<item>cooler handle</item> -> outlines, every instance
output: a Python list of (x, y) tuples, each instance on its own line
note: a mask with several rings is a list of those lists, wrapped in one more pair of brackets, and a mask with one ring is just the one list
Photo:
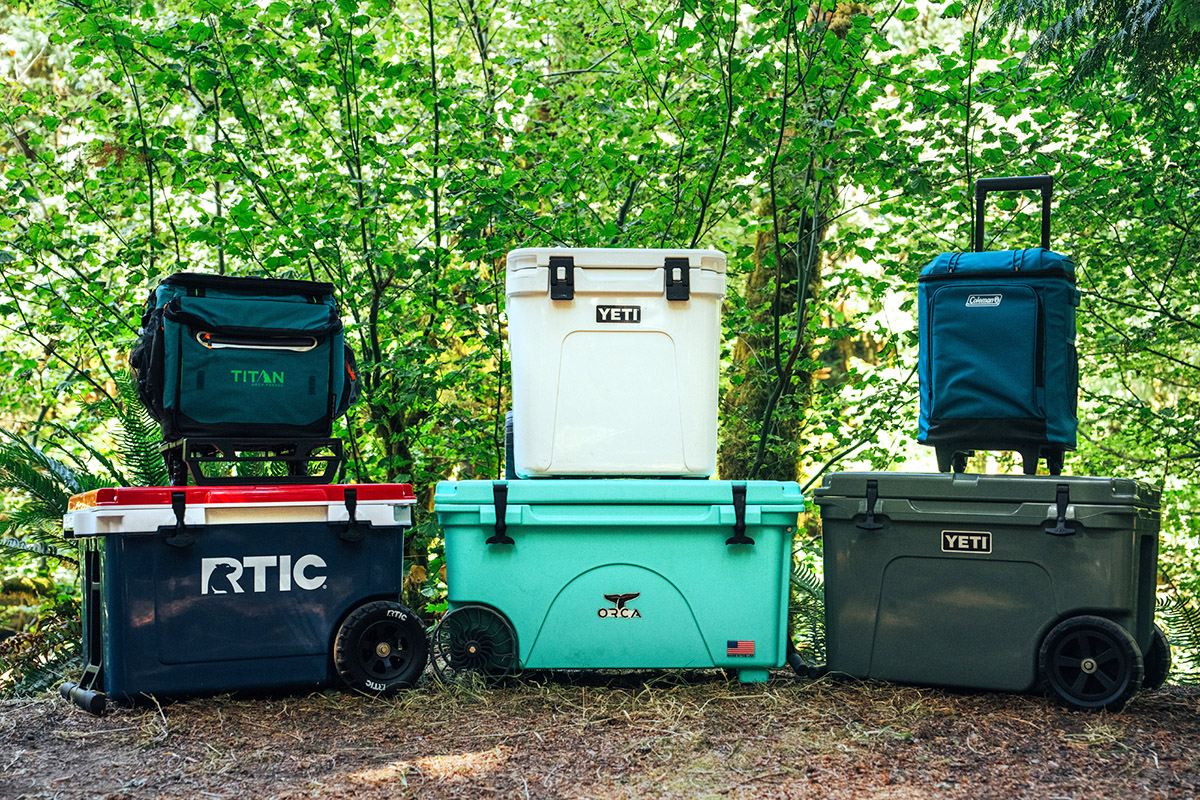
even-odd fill
[(985, 211), (985, 200), (987, 193), (995, 191), (1017, 191), (1040, 190), (1042, 199), (1041, 222), (1041, 248), (1050, 249), (1050, 207), (1054, 178), (1050, 175), (989, 178), (977, 179), (975, 186), (975, 231), (974, 252), (982, 252), (984, 247)]

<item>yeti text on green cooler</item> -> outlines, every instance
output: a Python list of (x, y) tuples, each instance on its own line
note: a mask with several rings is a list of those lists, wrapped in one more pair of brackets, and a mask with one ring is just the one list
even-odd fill
[(234, 383), (241, 383), (258, 385), (275, 384), (283, 384), (284, 380), (284, 373), (253, 370), (231, 370)]

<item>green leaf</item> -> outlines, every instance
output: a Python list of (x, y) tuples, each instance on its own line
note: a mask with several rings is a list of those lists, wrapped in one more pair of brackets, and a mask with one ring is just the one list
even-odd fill
[(904, 22), (910, 22), (916, 20), (919, 15), (919, 11), (913, 7), (907, 7), (899, 10), (895, 16), (897, 20)]

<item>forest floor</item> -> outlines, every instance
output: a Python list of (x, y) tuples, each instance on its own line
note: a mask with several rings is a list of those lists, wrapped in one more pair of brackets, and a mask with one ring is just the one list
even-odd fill
[(98, 719), (52, 696), (0, 703), (0, 798), (301, 798), (478, 798), (485, 797), (722, 798), (753, 797), (906, 798), (1200, 798), (1200, 688), (1171, 686), (1137, 695), (1120, 714), (1071, 713), (1038, 696), (950, 692), (869, 682), (799, 681), (779, 673), (767, 684), (742, 686), (714, 673), (528, 680), (497, 688), (427, 686), (383, 700), (334, 691), (298, 697), (204, 699), (134, 709), (115, 707)]

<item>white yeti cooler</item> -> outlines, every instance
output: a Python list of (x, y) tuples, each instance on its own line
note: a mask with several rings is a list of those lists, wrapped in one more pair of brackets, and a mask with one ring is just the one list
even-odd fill
[(726, 256), (713, 250), (525, 248), (507, 254), (506, 297), (512, 369), (515, 472), (521, 477), (580, 476), (709, 476), (715, 471), (721, 306), (725, 293)]

